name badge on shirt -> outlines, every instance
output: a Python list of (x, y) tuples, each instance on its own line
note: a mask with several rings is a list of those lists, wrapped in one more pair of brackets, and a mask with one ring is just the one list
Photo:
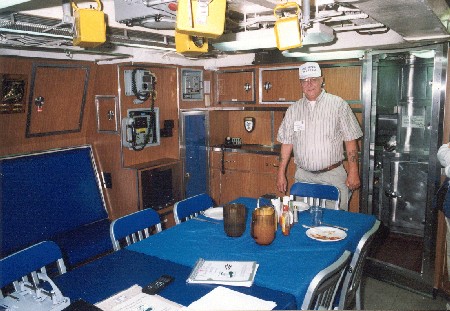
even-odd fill
[(295, 121), (294, 124), (294, 132), (303, 131), (305, 130), (305, 121), (303, 120), (299, 121)]

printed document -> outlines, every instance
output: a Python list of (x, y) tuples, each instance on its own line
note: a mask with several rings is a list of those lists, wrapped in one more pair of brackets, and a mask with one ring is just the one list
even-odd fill
[(161, 311), (177, 311), (184, 307), (183, 306), (157, 295), (149, 295), (142, 292), (142, 287), (135, 285), (103, 301), (96, 304), (97, 307), (105, 311), (140, 311), (144, 310)]
[(195, 283), (218, 284), (234, 286), (241, 286), (250, 287), (253, 283), (255, 275), (259, 265), (254, 261), (219, 261), (205, 260), (200, 257), (187, 280), (188, 283)]

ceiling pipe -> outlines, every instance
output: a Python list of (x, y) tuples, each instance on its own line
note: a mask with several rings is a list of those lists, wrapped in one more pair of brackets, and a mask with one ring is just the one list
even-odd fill
[(310, 0), (303, 0), (303, 4), (302, 21), (302, 28), (305, 28), (309, 26), (310, 20)]
[(72, 23), (73, 22), (72, 17), (72, 8), (70, 0), (62, 0), (63, 19), (63, 22), (70, 23)]

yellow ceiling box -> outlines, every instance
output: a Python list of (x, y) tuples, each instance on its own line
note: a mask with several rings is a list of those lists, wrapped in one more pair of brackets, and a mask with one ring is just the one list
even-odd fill
[(274, 14), (277, 19), (274, 28), (276, 40), (277, 48), (280, 50), (285, 50), (303, 46), (302, 45), (301, 31), (299, 23), (299, 14), (301, 13), (300, 8), (298, 4), (294, 2), (288, 2), (284, 4), (277, 5), (274, 10)]
[(224, 30), (225, 20), (226, 0), (178, 0), (178, 6), (176, 24), (176, 32), (202, 37), (211, 38), (217, 38), (223, 34)]
[(82, 9), (78, 8), (74, 1), (72, 2), (72, 6), (74, 10), (74, 16), (75, 22), (73, 44), (74, 46), (87, 47), (95, 47), (102, 44), (106, 41), (106, 26), (104, 13), (101, 10), (101, 4), (99, 0), (95, 0), (97, 3), (97, 8), (92, 8)]
[(185, 55), (197, 55), (208, 52), (208, 41), (206, 38), (193, 36), (185, 34), (179, 33), (176, 30), (175, 35), (175, 43), (177, 52)]

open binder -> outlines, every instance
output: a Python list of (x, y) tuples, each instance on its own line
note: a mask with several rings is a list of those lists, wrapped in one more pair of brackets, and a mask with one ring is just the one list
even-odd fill
[(197, 262), (187, 280), (188, 283), (219, 284), (233, 286), (241, 286), (250, 287), (253, 283), (257, 270), (259, 266), (256, 261), (221, 261), (205, 260), (200, 258)]

